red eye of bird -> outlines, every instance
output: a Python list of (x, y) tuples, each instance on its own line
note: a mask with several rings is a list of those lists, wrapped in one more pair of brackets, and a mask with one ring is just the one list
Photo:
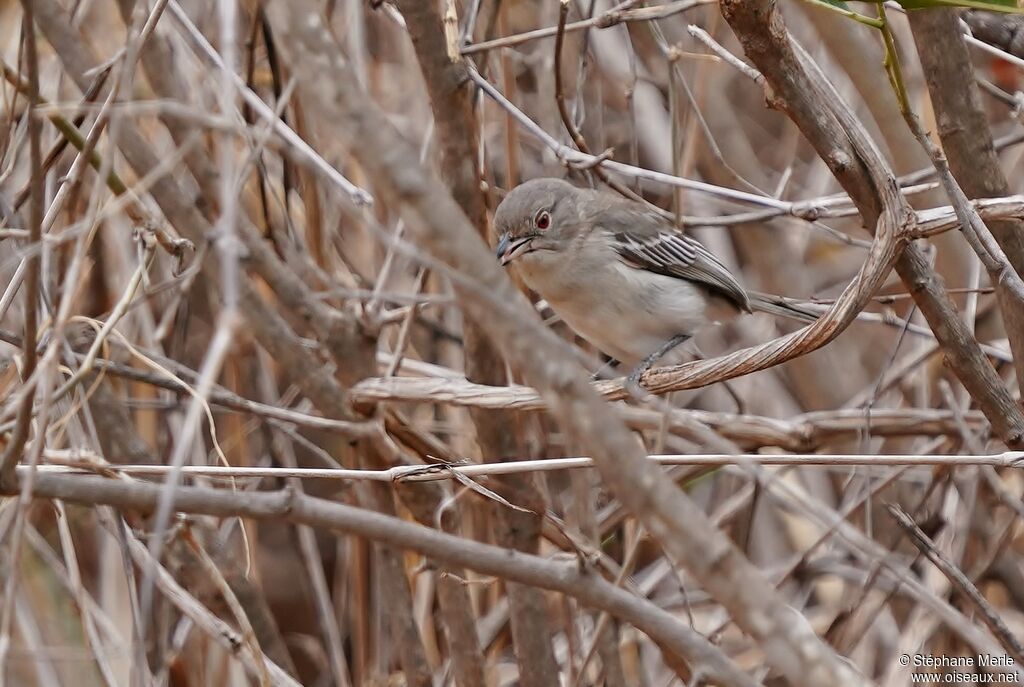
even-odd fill
[(551, 221), (550, 214), (546, 211), (540, 211), (537, 215), (535, 219), (535, 224), (538, 229), (542, 230), (546, 230), (550, 227)]

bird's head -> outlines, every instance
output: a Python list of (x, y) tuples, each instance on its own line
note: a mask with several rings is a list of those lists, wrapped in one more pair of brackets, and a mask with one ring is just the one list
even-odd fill
[(566, 181), (552, 178), (542, 178), (525, 182), (514, 188), (499, 205), (494, 216), (494, 227), (499, 239), (495, 252), (503, 267), (513, 262), (528, 263), (552, 258), (568, 244), (576, 228), (578, 215), (576, 204), (579, 191)]

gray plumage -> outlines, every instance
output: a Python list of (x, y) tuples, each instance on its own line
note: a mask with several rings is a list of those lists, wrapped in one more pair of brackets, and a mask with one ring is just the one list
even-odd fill
[[(682, 234), (646, 206), (611, 194), (576, 187), (559, 179), (535, 179), (519, 185), (510, 192), (495, 211), (494, 224), (499, 235), (498, 256), (504, 265), (512, 264), (528, 286), (540, 295), (576, 333), (621, 362), (633, 365), (662, 350), (668, 341), (691, 336), (708, 322), (742, 311), (789, 309), (784, 305), (749, 294), (726, 267), (699, 242)], [(796, 309), (790, 314), (805, 320), (815, 318)]]

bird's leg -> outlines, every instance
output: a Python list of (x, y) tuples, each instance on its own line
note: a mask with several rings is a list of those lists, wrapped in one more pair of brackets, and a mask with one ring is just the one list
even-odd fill
[(613, 358), (609, 358), (607, 361), (603, 362), (601, 366), (592, 374), (590, 380), (595, 381), (608, 378), (608, 371), (619, 365), (619, 362)]
[(632, 370), (627, 378), (626, 383), (627, 388), (643, 392), (643, 389), (639, 383), (641, 377), (651, 366), (666, 354), (690, 338), (689, 336), (680, 334), (672, 337), (654, 352), (645, 358)]

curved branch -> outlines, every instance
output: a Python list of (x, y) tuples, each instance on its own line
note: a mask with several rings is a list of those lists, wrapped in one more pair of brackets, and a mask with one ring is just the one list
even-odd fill
[[(888, 212), (900, 217), (912, 211), (895, 189), (895, 180), (864, 128), (818, 67), (791, 37), (774, 3), (769, 0), (721, 0), (722, 12), (739, 39), (748, 57), (762, 73), (770, 88), (770, 104), (785, 111), (812, 145), (856, 204), (867, 227), (876, 226), (876, 233), (886, 227), (883, 219)], [(907, 245), (897, 259), (895, 266), (934, 333), (952, 370), (990, 421), (1002, 441), (1012, 448), (1024, 445), (1024, 416), (986, 357), (945, 290), (942, 280), (929, 265), (923, 253), (913, 245)]]
[[(310, 0), (288, 4), (272, 3), (267, 7), (284, 30), (295, 73), (311, 104), (338, 123), (337, 132), (370, 177), (389, 189), (415, 239), (453, 270), (455, 288), (464, 299), (465, 314), (480, 323), (508, 360), (541, 389), (554, 414), (570, 436), (590, 452), (606, 486), (635, 515), (675, 562), (685, 566), (763, 648), (767, 661), (796, 685), (861, 685), (866, 681), (825, 643), (801, 615), (793, 611), (763, 575), (708, 518), (707, 514), (657, 468), (646, 461), (640, 444), (604, 400), (593, 391), (566, 343), (545, 327), (498, 265), (443, 185), (424, 172), (413, 149), (363, 91), (324, 22), (319, 4)], [(894, 231), (880, 245), (895, 248)], [(890, 228), (903, 226), (898, 219)]]
[[(577, 561), (559, 561), (468, 540), (382, 514), (305, 495), (290, 489), (272, 492), (241, 492), (182, 486), (175, 491), (175, 507), (178, 512), (290, 522), (324, 528), (416, 552), (431, 559), (509, 580), (566, 594), (595, 609), (604, 610), (643, 631), (662, 646), (682, 657), (709, 677), (729, 687), (755, 687), (758, 683), (737, 667), (719, 648), (675, 617), (652, 603), (612, 584)], [(147, 512), (155, 508), (161, 494), (161, 485), (78, 475), (42, 474), (35, 476), (34, 495), (86, 505), (106, 505)], [(18, 470), (19, 482), (26, 472)]]

